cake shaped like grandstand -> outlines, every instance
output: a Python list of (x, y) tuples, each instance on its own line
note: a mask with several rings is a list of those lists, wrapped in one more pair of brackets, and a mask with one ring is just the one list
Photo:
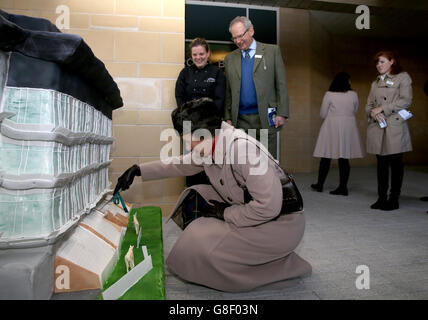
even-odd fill
[[(81, 37), (63, 33), (47, 20), (6, 13), (0, 10), (0, 33), (9, 32), (11, 26), (16, 26), (24, 35), (23, 40), (9, 42), (0, 38), (0, 278), (2, 285), (0, 296), (23, 298), (48, 298), (53, 288), (55, 254), (64, 246), (63, 239), (72, 239), (71, 232), (82, 229), (82, 220), (95, 209), (107, 217), (107, 212), (102, 212), (99, 204), (106, 205), (105, 195), (111, 191), (108, 176), (110, 149), (112, 142), (112, 110), (123, 106), (118, 88), (102, 62), (96, 58)], [(123, 233), (115, 224), (118, 233), (110, 232), (112, 239), (100, 238), (112, 247), (112, 257), (120, 242), (118, 237)], [(98, 224), (102, 230), (107, 230), (109, 226), (102, 226), (105, 222), (96, 222), (95, 216), (90, 220), (92, 227), (88, 229), (99, 237), (102, 232), (96, 233)]]

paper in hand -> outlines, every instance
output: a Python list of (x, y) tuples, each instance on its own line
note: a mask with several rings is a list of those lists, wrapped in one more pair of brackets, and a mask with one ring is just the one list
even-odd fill
[(398, 112), (398, 113), (404, 120), (408, 120), (409, 119), (413, 116), (412, 113), (407, 111), (408, 110), (403, 109)]

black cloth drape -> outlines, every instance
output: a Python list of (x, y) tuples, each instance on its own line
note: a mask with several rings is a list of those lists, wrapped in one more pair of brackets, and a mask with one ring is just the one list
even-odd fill
[[(72, 34), (61, 33), (56, 27), (47, 20), (10, 14), (0, 10), (0, 49), (4, 51), (12, 51), (12, 54), (7, 85), (22, 87), (37, 87), (55, 89), (71, 95), (98, 108), (105, 109), (106, 104), (115, 109), (123, 106), (119, 88), (105, 67), (104, 63), (95, 56), (90, 48), (80, 36)], [(80, 77), (85, 84), (95, 90), (86, 90), (78, 87), (85, 86), (81, 81), (70, 87), (71, 79), (75, 80), (76, 76)], [(36, 69), (43, 71), (28, 78), (29, 71)], [(45, 62), (56, 63), (58, 67), (51, 65)], [(52, 78), (58, 81), (52, 83)], [(104, 101), (100, 103), (100, 97)], [(26, 68), (26, 72), (22, 73)]]

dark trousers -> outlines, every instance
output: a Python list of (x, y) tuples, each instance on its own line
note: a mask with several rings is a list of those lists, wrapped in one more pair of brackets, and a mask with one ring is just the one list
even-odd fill
[[(261, 131), (262, 127), (259, 114), (249, 114), (247, 115), (239, 115), (238, 118), (236, 128), (244, 130), (248, 135), (254, 134), (248, 129), (257, 129), (255, 138), (260, 142), (260, 129)], [(268, 129), (268, 139), (266, 147), (271, 155), (277, 160), (277, 132), (272, 129)], [(261, 141), (263, 144), (266, 141)]]
[[(349, 160), (344, 158), (338, 158), (340, 182), (339, 187), (340, 188), (346, 189), (350, 173), (350, 167)], [(327, 158), (321, 158), (319, 167), (318, 180), (317, 184), (320, 186), (323, 186), (329, 171), (331, 163), (331, 159)]]
[(380, 155), (376, 155), (377, 159), (377, 172), (378, 190), (378, 194), (379, 198), (386, 199), (389, 186), (389, 171), (391, 168), (391, 181), (390, 198), (397, 199), (399, 198), (404, 175), (403, 153), (397, 153), (399, 154), (394, 154), (382, 156)]

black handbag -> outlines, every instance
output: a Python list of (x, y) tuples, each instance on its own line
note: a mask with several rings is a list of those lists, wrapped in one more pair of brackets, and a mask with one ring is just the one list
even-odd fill
[(180, 205), (177, 210), (171, 218), (179, 227), (183, 230), (194, 220), (202, 216), (200, 213), (208, 209), (209, 205), (200, 194), (196, 191), (192, 189), (184, 199)]
[(294, 179), (292, 175), (288, 174), (283, 168), (280, 169), (284, 172), (285, 178), (281, 180), (282, 185), (283, 197), (282, 206), (280, 214), (287, 214), (303, 210), (303, 199), (299, 191)]
[[(281, 179), (282, 189), (283, 193), (283, 197), (281, 210), (279, 215), (285, 214), (289, 214), (304, 210), (303, 209), (303, 199), (294, 179), (292, 175), (288, 173), (285, 169), (280, 167), (272, 157), (270, 154), (267, 154), (270, 159), (275, 162), (276, 167), (283, 171), (284, 175)], [(239, 183), (235, 176), (233, 168), (231, 168), (232, 174), (239, 187), (243, 189), (244, 193), (244, 202), (247, 203), (253, 200), (253, 199), (247, 188)], [(260, 150), (264, 151), (258, 146)], [(233, 140), (236, 141), (237, 139)]]

